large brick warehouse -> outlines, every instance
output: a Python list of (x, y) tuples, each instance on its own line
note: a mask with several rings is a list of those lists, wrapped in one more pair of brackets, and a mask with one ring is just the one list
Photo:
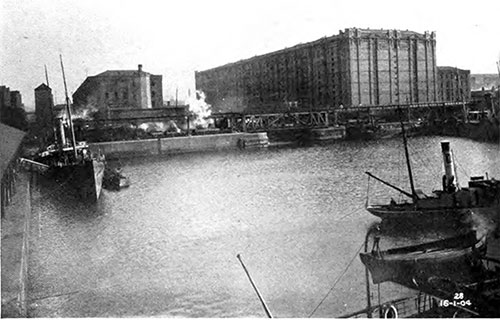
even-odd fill
[(377, 105), (420, 102), (430, 102), (438, 100), (435, 32), (422, 34), (411, 31), (389, 30), (377, 30), (350, 28), (336, 35), (311, 42), (203, 71), (195, 71), (196, 89), (201, 90), (206, 94), (206, 100), (212, 107), (215, 112), (267, 112), (278, 111), (291, 107), (300, 110), (335, 108), (340, 106)]

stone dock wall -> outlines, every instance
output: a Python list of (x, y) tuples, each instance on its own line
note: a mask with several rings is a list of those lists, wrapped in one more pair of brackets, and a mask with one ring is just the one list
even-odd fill
[(100, 152), (106, 155), (107, 158), (148, 156), (185, 153), (223, 150), (253, 147), (251, 148), (267, 147), (269, 143), (266, 133), (230, 133), (228, 134), (222, 134), (204, 135), (163, 138), (140, 140), (118, 141), (108, 142), (90, 143), (90, 149), (94, 152)]
[(29, 252), (29, 236), (31, 212), (31, 202), (30, 173), (24, 172), (20, 172), (16, 175), (15, 188), (10, 204), (5, 207), (5, 212), (1, 222), (1, 295), (2, 305), (1, 314), (2, 318), (27, 317), (27, 288), (28, 274)]

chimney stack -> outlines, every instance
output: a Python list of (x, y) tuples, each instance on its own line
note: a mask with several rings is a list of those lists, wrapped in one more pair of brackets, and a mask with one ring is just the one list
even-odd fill
[(142, 64), (138, 64), (138, 71), (141, 72), (142, 72)]
[(452, 152), (450, 146), (450, 141), (441, 141), (441, 147), (443, 156), (445, 173), (443, 177), (443, 191), (452, 193), (458, 189), (458, 185), (455, 174), (455, 169), (454, 165)]

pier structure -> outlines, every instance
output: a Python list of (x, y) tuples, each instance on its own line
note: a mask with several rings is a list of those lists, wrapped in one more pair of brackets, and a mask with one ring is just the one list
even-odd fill
[[(271, 113), (251, 113), (235, 112), (213, 113), (209, 117), (213, 125), (207, 129), (200, 129), (190, 125), (192, 118), (187, 109), (171, 110), (150, 109), (145, 112), (141, 110), (131, 110), (110, 114), (103, 118), (77, 121), (77, 127), (84, 127), (88, 129), (103, 127), (117, 127), (126, 125), (137, 128), (142, 124), (153, 123), (164, 123), (163, 130), (170, 127), (164, 125), (169, 123), (176, 128), (182, 128), (182, 132), (178, 131), (172, 136), (190, 135), (196, 131), (197, 135), (203, 134), (228, 133), (236, 132), (249, 133), (266, 132), (273, 136), (281, 136), (286, 139), (286, 133), (293, 137), (300, 130), (314, 141), (334, 140), (346, 137), (346, 128), (349, 133), (351, 128), (356, 131), (365, 130), (367, 126), (384, 130), (388, 126), (394, 125), (391, 131), (399, 131), (399, 122), (416, 123), (423, 125), (432, 125), (450, 120), (466, 122), (471, 107), (475, 102), (471, 100), (467, 102), (435, 102), (377, 105), (364, 105), (352, 107), (332, 108), (305, 111), (289, 110)], [(150, 138), (167, 137), (172, 135), (166, 131), (153, 132)]]
[(0, 175), (1, 179), (0, 188), (1, 234), (1, 251), (2, 255), (1, 264), (1, 290), (2, 294), (1, 311), (1, 317), (27, 317), (27, 274), (29, 246), (28, 236), (29, 232), (29, 217), (31, 213), (30, 204), (30, 197), (28, 176), (20, 171), (18, 160), (22, 150), (21, 144), (26, 132), (0, 123), (0, 134), (2, 138), (0, 142)]
[(218, 123), (223, 123), (223, 127), (230, 127), (239, 131), (248, 132), (269, 131), (296, 128), (296, 129), (311, 128), (324, 128), (341, 126), (350, 123), (367, 121), (369, 122), (378, 121), (382, 122), (399, 121), (402, 113), (404, 121), (411, 121), (414, 117), (427, 118), (432, 118), (435, 120), (443, 120), (451, 115), (461, 118), (465, 116), (469, 106), (474, 102), (436, 102), (422, 103), (378, 105), (318, 110), (312, 110), (308, 112), (291, 112), (250, 114), (230, 112), (228, 113), (215, 113), (210, 116)]

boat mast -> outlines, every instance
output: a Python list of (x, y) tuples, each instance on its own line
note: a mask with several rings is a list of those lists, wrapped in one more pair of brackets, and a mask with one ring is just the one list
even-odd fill
[(44, 65), (45, 73), (46, 80), (46, 84), (49, 88), (50, 87), (49, 82), (48, 74), (46, 65)]
[(500, 80), (500, 60), (496, 62), (497, 66), (498, 74)]
[(259, 291), (252, 279), (246, 267), (241, 258), (241, 254), (237, 254), (237, 257), (241, 264), (255, 291), (261, 303), (268, 318), (273, 318), (273, 317), (267, 305)]
[(410, 161), (409, 156), (407, 141), (407, 139), (401, 114), (401, 109), (399, 109), (400, 111), (400, 119), (402, 130), (403, 142), (404, 144), (405, 154), (407, 165), (409, 177), (411, 190), (412, 194), (412, 198), (415, 200), (419, 198), (418, 197), (415, 190), (413, 178)]
[(67, 86), (65, 76), (63, 63), (62, 59), (62, 55), (60, 53), (60, 60), (63, 78), (64, 83), (66, 106), (71, 134), (72, 143), (75, 159), (76, 161), (77, 157), (76, 142), (74, 130), (72, 121), (72, 117), (70, 107), (70, 103), (67, 91)]
[[(51, 110), (52, 126), (54, 137), (54, 143), (57, 144), (58, 144), (58, 138), (56, 126), (57, 125), (54, 120), (54, 98), (51, 92)], [(52, 91), (50, 88), (47, 67), (48, 66), (44, 65), (45, 74), (46, 82), (47, 87)], [(60, 148), (62, 148), (61, 145)]]

